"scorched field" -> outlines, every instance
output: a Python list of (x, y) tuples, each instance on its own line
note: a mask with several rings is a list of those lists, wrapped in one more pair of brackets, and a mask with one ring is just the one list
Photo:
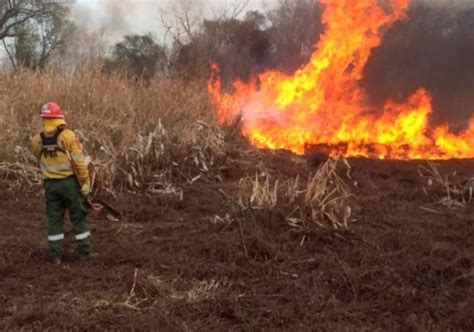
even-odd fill
[[(437, 163), (443, 176), (457, 172), (450, 180), (451, 199), (444, 184), (431, 174), (420, 175), (420, 170), (427, 166), (425, 162), (404, 162), (349, 160), (350, 172), (344, 163), (337, 165), (351, 195), (349, 203), (353, 211), (347, 225), (336, 231), (329, 221), (326, 228), (313, 223), (310, 216), (300, 217), (282, 191), (274, 202), (262, 197), (262, 202), (239, 202), (240, 179), (249, 175), (251, 180), (263, 171), (272, 178), (291, 179), (302, 174), (301, 182), (306, 185), (307, 174), (314, 174), (321, 161), (317, 156), (304, 158), (285, 153), (253, 152), (237, 167), (226, 170), (222, 183), (202, 183), (184, 184), (180, 194), (121, 194), (112, 203), (123, 211), (123, 220), (116, 221), (104, 215), (93, 216), (91, 222), (95, 247), (100, 256), (87, 263), (80, 263), (75, 255), (70, 232), (65, 263), (59, 268), (48, 262), (43, 198), (30, 191), (2, 191), (0, 255), (0, 318), (0, 330), (80, 329), (143, 330), (199, 330), (412, 330), (424, 331), (471, 330), (474, 324), (472, 312), (474, 295), (472, 281), (474, 242), (473, 228), (474, 212), (467, 183), (474, 167), (474, 161), (454, 161)], [(255, 193), (272, 195), (274, 182), (266, 189), (262, 179), (263, 188)], [(294, 206), (304, 207), (303, 200)]]
[[(435, 118), (441, 88), (433, 96), (429, 87), (419, 86), (404, 94), (394, 88), (394, 97), (374, 104), (362, 83), (371, 54), (382, 44), (384, 34), (409, 16), (410, 0), (319, 1), (324, 32), (304, 64), (292, 73), (274, 67), (233, 81), (222, 66), (203, 61), (211, 78), (180, 76), (174, 73), (138, 78), (125, 71), (112, 71), (103, 63), (79, 65), (69, 72), (54, 65), (37, 70), (17, 68), (0, 74), (0, 331), (32, 330), (247, 331), (472, 331), (474, 327), (474, 118), (455, 116), (456, 127)], [(89, 157), (93, 199), (110, 205), (117, 213), (89, 213), (94, 250), (99, 255), (83, 263), (76, 254), (70, 222), (66, 228), (66, 253), (61, 265), (54, 264), (48, 256), (45, 205), (41, 174), (30, 150), (30, 137), (41, 131), (40, 108), (45, 101), (55, 101), (63, 108), (68, 126), (75, 131)], [(204, 41), (204, 32), (220, 32), (219, 21), (206, 24), (195, 42)], [(248, 23), (234, 18), (223, 27), (236, 27), (240, 21), (248, 31)], [(256, 26), (254, 37), (271, 33)], [(192, 43), (185, 51), (202, 50)], [(458, 103), (466, 115), (467, 103)], [(239, 35), (230, 41), (246, 40)]]

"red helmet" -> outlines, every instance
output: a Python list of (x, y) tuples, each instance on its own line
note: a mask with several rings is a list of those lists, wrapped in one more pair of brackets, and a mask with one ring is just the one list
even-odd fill
[(55, 103), (50, 102), (42, 106), (41, 113), (40, 113), (42, 118), (43, 118), (64, 119), (64, 114), (63, 116), (60, 106)]

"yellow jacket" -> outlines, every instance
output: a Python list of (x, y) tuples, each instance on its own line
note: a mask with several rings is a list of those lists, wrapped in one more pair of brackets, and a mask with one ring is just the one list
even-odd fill
[[(32, 152), (39, 161), (44, 180), (45, 179), (62, 179), (77, 175), (79, 181), (81, 186), (85, 184), (90, 185), (90, 181), (87, 161), (83, 153), (83, 149), (81, 143), (72, 130), (65, 128), (60, 134), (58, 138), (58, 146), (65, 151), (69, 152), (75, 164), (76, 172), (74, 171), (73, 166), (67, 154), (57, 150), (57, 155), (53, 157), (42, 154), (43, 146), (41, 134), (35, 135), (32, 139)], [(43, 119), (43, 131), (48, 138), (54, 135), (58, 127), (67, 123), (62, 119)]]

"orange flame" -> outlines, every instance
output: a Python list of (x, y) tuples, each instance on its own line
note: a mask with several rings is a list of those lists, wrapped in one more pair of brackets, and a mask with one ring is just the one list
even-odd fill
[(258, 148), (287, 149), (302, 155), (308, 147), (326, 150), (330, 155), (361, 156), (384, 159), (429, 159), (474, 158), (474, 117), (468, 129), (456, 135), (451, 133), (446, 125), (433, 128), (429, 127), (429, 117), (432, 112), (431, 96), (422, 88), (402, 104), (391, 101), (387, 102), (379, 116), (366, 103), (366, 95), (358, 83), (363, 75), (363, 71), (373, 49), (381, 44), (381, 30), (406, 16), (409, 0), (391, 0), (392, 13), (387, 13), (377, 4), (377, 0), (321, 0), (325, 7), (323, 18), (326, 30), (308, 64), (290, 76), (278, 71), (269, 71), (260, 75), (249, 83), (238, 81), (234, 82), (232, 94), (221, 92), (221, 83), (217, 77), (218, 68), (214, 65), (214, 74), (209, 83), (209, 91), (221, 122), (229, 120), (241, 114), (243, 121), (243, 133)]

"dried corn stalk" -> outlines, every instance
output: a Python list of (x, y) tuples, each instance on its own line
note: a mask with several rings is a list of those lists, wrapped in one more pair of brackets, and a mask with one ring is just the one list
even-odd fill
[[(305, 186), (300, 187), (299, 176), (280, 185), (278, 178), (272, 182), (269, 175), (241, 179), (240, 184), (239, 202), (241, 206), (249, 207), (255, 209), (264, 209), (271, 210), (277, 208), (283, 208), (291, 211), (286, 219), (293, 228), (305, 229), (312, 224), (324, 228), (347, 229), (352, 217), (351, 199), (352, 195), (349, 188), (337, 172), (339, 161), (329, 160), (318, 169), (314, 175), (310, 176)], [(343, 164), (347, 166), (347, 175), (350, 179), (350, 167), (346, 159)]]
[[(221, 128), (214, 125), (212, 126), (202, 121), (198, 121), (196, 126), (194, 126), (189, 130), (190, 136), (189, 138), (183, 137), (184, 141), (189, 140), (190, 144), (189, 143), (188, 153), (185, 159), (191, 161), (193, 166), (198, 169), (200, 173), (207, 173), (211, 171), (217, 160), (225, 157), (227, 146), (225, 140), (225, 136)], [(182, 142), (183, 146), (187, 144), (186, 142)], [(188, 174), (196, 173), (187, 171)]]
[(303, 206), (309, 215), (311, 221), (325, 228), (325, 221), (329, 221), (334, 228), (348, 228), (348, 223), (352, 213), (352, 209), (348, 203), (351, 193), (349, 188), (338, 174), (337, 171), (338, 161), (329, 160), (316, 171), (318, 172), (308, 180)]
[[(435, 196), (438, 204), (450, 208), (465, 208), (474, 201), (474, 177), (460, 182), (459, 181), (455, 182), (448, 177), (450, 176), (442, 176), (436, 165), (432, 162), (428, 162), (428, 166), (419, 166), (419, 175), (424, 178), (428, 179), (428, 186), (423, 188), (425, 194)], [(437, 193), (441, 191), (441, 194)]]
[(32, 187), (41, 185), (42, 179), (41, 173), (38, 167), (20, 163), (0, 162), (0, 182), (5, 182), (5, 186), (10, 189), (17, 189), (24, 186)]
[(278, 201), (278, 194), (279, 182), (278, 178), (272, 185), (270, 180), (270, 176), (265, 176), (263, 180), (256, 174), (255, 179), (247, 178), (241, 179), (239, 185), (240, 193), (239, 198), (239, 202), (242, 206), (246, 206), (250, 207), (254, 209), (269, 209), (273, 208), (277, 205)]

